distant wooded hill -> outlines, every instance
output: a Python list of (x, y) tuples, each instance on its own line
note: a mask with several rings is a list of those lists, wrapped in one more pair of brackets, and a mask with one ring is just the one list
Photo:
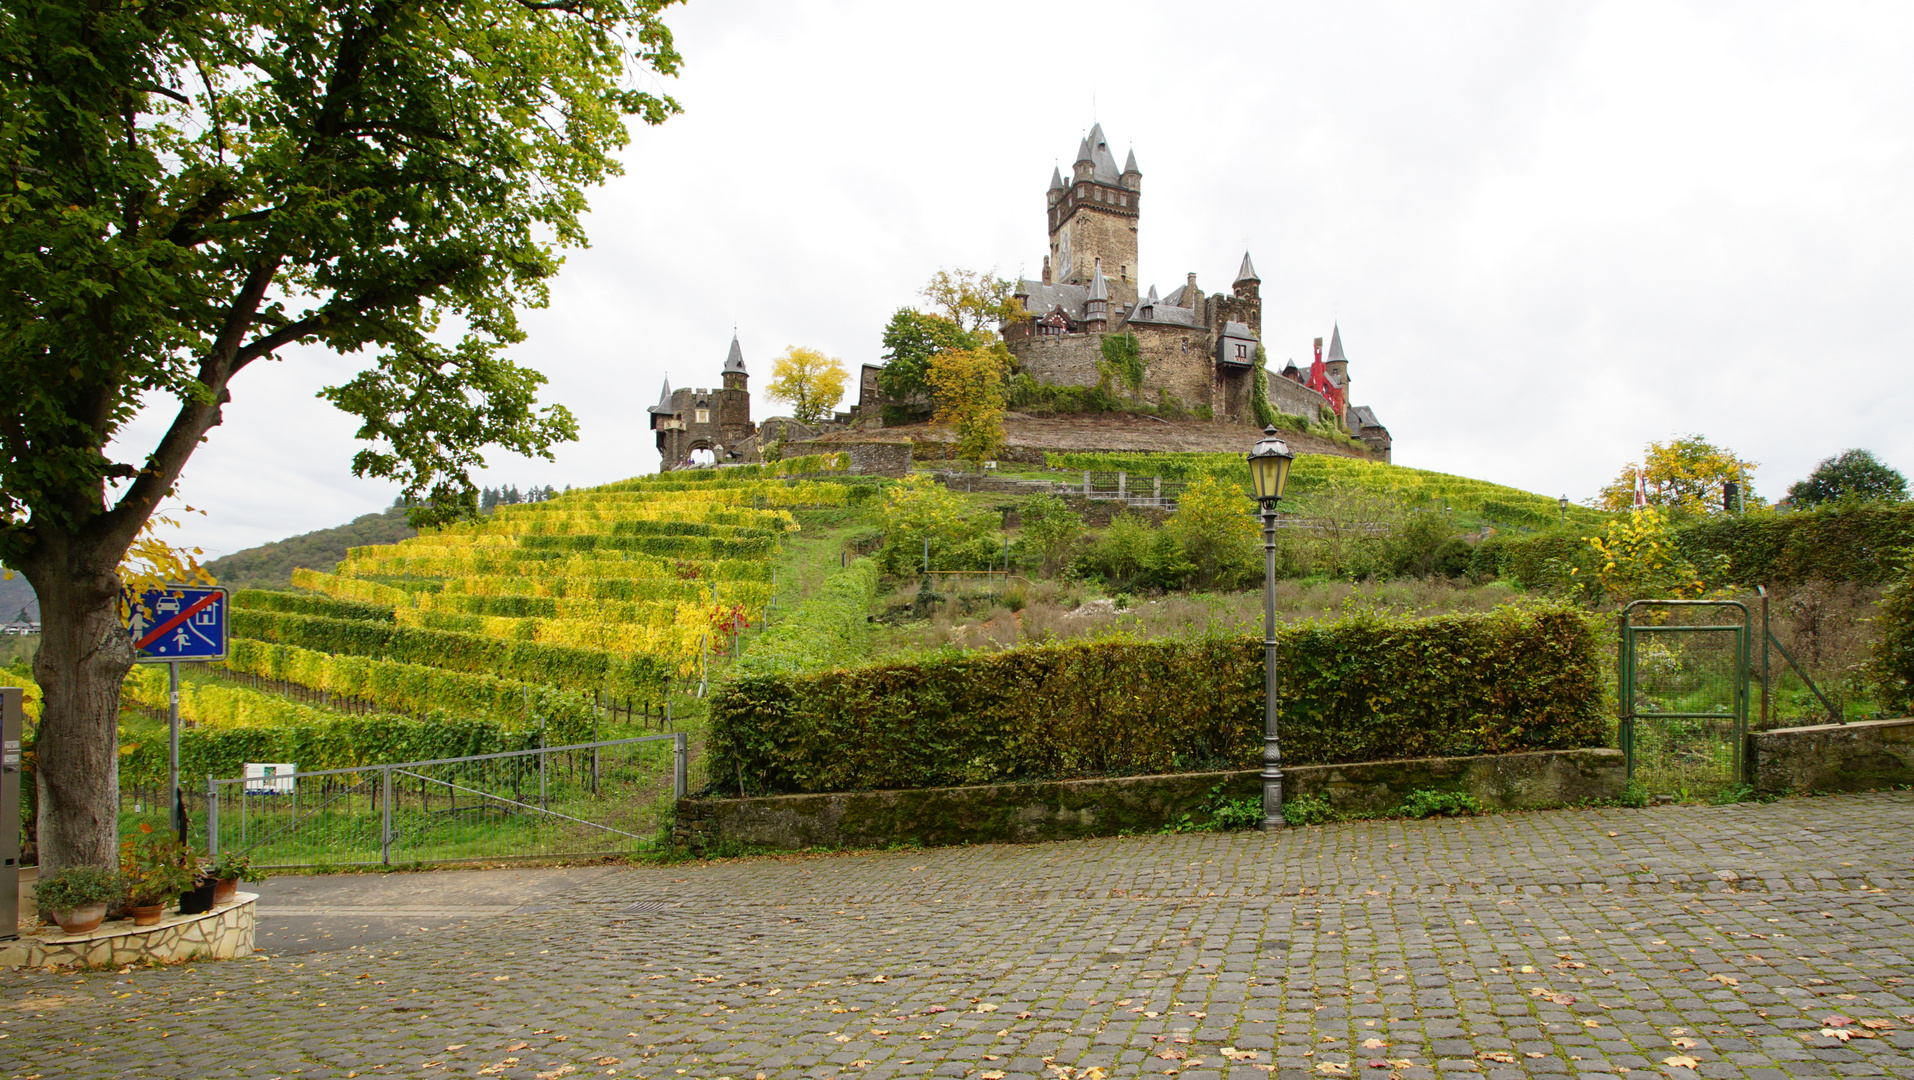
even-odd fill
[(24, 608), (28, 621), (39, 621), (39, 610), (35, 593), (22, 574), (15, 572), (10, 579), (0, 578), (0, 624), (15, 621)]
[(366, 514), (343, 526), (320, 530), (233, 553), (205, 564), (221, 585), (233, 588), (289, 589), (294, 568), (308, 568), (329, 573), (346, 555), (349, 547), (392, 543), (418, 534), (406, 521), (406, 510), (394, 506), (380, 513)]

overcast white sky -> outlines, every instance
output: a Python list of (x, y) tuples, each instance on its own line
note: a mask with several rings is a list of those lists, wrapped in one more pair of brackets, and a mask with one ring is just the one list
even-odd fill
[[(1772, 499), (1824, 457), (1858, 445), (1914, 470), (1913, 385), (1903, 371), (1913, 343), (1914, 9), (1903, 4), (1655, 3), (1105, 3), (696, 0), (668, 15), (687, 66), (667, 87), (686, 112), (633, 138), (626, 175), (595, 194), (590, 249), (572, 255), (516, 357), (549, 375), (548, 396), (577, 412), (583, 437), (548, 464), (499, 457), (481, 483), (585, 485), (657, 470), (644, 412), (662, 384), (714, 386), (735, 322), (757, 389), (785, 345), (810, 345), (855, 364), (877, 359), (882, 323), (941, 266), (1036, 273), (1045, 247), (1044, 187), (1097, 118), (1119, 154), (1133, 147), (1144, 175), (1141, 276), (1167, 289), (1194, 270), (1207, 291), (1225, 291), (1246, 246), (1263, 277), (1265, 338), (1272, 360), (1297, 359), (1340, 318), (1358, 404), (1372, 405), (1394, 436), (1397, 462), (1586, 499), (1650, 440), (1697, 432), (1762, 463), (1755, 486)], [(199, 508), (184, 537), (217, 554), (337, 523), (391, 502), (391, 488), (349, 478), (353, 425), (312, 396), (356, 369), (351, 361), (308, 352), (246, 371), (225, 422), (187, 467), (182, 494)]]

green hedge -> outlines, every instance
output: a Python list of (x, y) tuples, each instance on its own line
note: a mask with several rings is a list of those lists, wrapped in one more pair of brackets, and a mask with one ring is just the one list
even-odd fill
[(332, 618), (394, 622), (394, 613), (391, 607), (318, 595), (253, 589), (240, 589), (232, 593), (232, 608), (319, 616)]
[[(181, 732), (181, 783), (190, 790), (202, 790), (208, 773), (220, 778), (239, 777), (246, 762), (293, 762), (302, 771), (463, 756), (538, 746), (539, 731), (509, 732), (497, 722), (434, 717), (423, 721), (383, 714), (345, 716), (288, 702), (290, 709), (304, 714), (300, 720), (273, 726), (186, 729)], [(124, 783), (164, 783), (168, 773), (168, 749), (164, 730), (124, 729), (119, 773)], [(547, 745), (561, 745), (548, 731)]]
[[(1700, 567), (1718, 565), (1717, 556), (1727, 556), (1728, 579), (1707, 581), (1710, 586), (1792, 584), (1813, 580), (1879, 583), (1894, 580), (1902, 565), (1901, 552), (1914, 544), (1914, 504), (1864, 504), (1782, 513), (1713, 518), (1680, 526), (1675, 533), (1679, 551)], [(1568, 583), (1563, 567), (1575, 561), (1588, 562), (1591, 554), (1582, 530), (1557, 530), (1525, 536), (1492, 536), (1477, 546), (1470, 569), (1475, 578), (1506, 576), (1524, 588), (1558, 588)]]
[(1901, 568), (1900, 553), (1914, 543), (1914, 504), (1862, 504), (1708, 520), (1682, 528), (1677, 535), (1680, 548), (1699, 566), (1712, 565), (1714, 555), (1727, 555), (1733, 584), (1791, 584), (1812, 580), (1882, 583), (1896, 579)]
[(334, 654), (377, 657), (409, 663), (584, 690), (603, 689), (614, 694), (634, 694), (653, 701), (669, 676), (669, 664), (649, 655), (621, 658), (603, 651), (536, 642), (515, 641), (476, 634), (400, 626), (391, 623), (339, 619), (236, 608), (231, 615), (231, 635)]
[(1881, 600), (1876, 621), (1879, 631), (1871, 667), (1881, 705), (1892, 715), (1906, 715), (1914, 711), (1914, 552), (1908, 552), (1907, 567)]
[(610, 535), (588, 534), (556, 535), (522, 534), (517, 539), (517, 550), (568, 554), (591, 551), (629, 551), (686, 559), (714, 560), (721, 559), (759, 559), (775, 553), (778, 542), (766, 531), (764, 535), (753, 537), (728, 537), (673, 535)]
[(879, 575), (876, 559), (858, 558), (828, 578), (816, 593), (749, 643), (733, 670), (738, 675), (804, 672), (849, 665), (869, 659), (871, 648), (869, 614)]
[[(767, 793), (880, 789), (1253, 766), (1261, 760), (1264, 676), (1260, 641), (1244, 637), (1138, 643), (1116, 640), (933, 657), (924, 661), (802, 674), (750, 674), (722, 685), (712, 699), (708, 768), (716, 790)], [(1367, 615), (1279, 630), (1284, 666), (1281, 732), (1286, 761), (1303, 764), (1580, 747), (1602, 743), (1607, 732), (1598, 633), (1578, 610), (1566, 604), (1527, 604), (1490, 612), (1421, 619)]]

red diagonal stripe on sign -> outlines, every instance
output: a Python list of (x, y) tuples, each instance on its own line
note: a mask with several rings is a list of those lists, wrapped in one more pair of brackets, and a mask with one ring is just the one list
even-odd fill
[(219, 593), (209, 593), (177, 615), (154, 629), (145, 637), (136, 642), (136, 648), (145, 648), (165, 634), (185, 621), (191, 616), (212, 603), (219, 597)]

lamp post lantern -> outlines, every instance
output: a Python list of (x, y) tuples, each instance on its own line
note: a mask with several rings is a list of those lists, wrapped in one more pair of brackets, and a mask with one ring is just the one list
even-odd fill
[(1569, 503), (1568, 497), (1564, 494), (1558, 499), (1561, 521), (1565, 524), (1566, 516), (1566, 509)]
[(1275, 437), (1277, 430), (1273, 425), (1265, 428), (1264, 436), (1247, 455), (1255, 498), (1259, 503), (1262, 517), (1265, 552), (1265, 618), (1264, 623), (1265, 699), (1264, 796), (1264, 832), (1283, 828), (1281, 760), (1278, 739), (1274, 587), (1275, 569), (1275, 527), (1277, 508), (1287, 482), (1293, 457), (1285, 442)]

